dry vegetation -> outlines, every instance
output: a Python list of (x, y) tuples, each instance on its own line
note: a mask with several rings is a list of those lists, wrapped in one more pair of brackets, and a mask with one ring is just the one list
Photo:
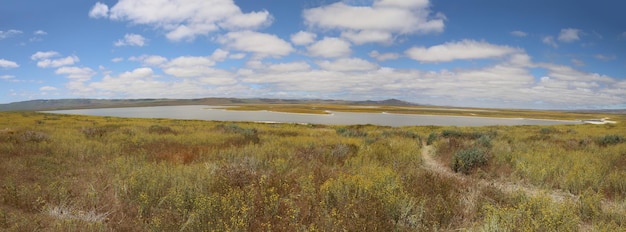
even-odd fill
[(381, 105), (353, 105), (331, 104), (241, 104), (237, 105), (230, 105), (226, 110), (255, 111), (259, 111), (263, 110), (279, 112), (315, 114), (327, 114), (330, 112), (380, 113), (382, 112), (400, 114), (442, 115), (466, 116), (487, 117), (520, 118), (552, 119), (565, 120), (597, 119), (601, 117), (596, 114), (590, 113), (584, 113), (552, 111), (530, 110), (523, 110), (509, 109), (505, 110), (499, 109), (457, 108), (433, 106), (403, 106)]
[[(626, 225), (626, 124), (596, 125), (490, 127), (471, 128), (439, 127), (320, 126), (310, 125), (238, 123), (155, 119), (131, 119), (27, 113), (0, 113), (0, 231), (428, 231), (625, 231)], [(435, 171), (423, 162), (422, 149), (428, 146), (434, 159), (448, 171)], [(616, 116), (614, 120), (625, 122), (626, 117)], [(565, 193), (566, 197), (554, 197), (557, 193)], [(502, 186), (521, 186), (513, 190)]]

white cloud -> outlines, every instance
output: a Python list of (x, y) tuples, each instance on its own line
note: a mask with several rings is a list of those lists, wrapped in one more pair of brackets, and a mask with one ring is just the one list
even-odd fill
[(351, 53), (350, 43), (344, 40), (338, 38), (332, 37), (325, 37), (325, 38), (307, 47), (307, 49), (310, 55), (318, 57), (324, 57), (328, 58), (343, 57), (349, 56)]
[(57, 57), (61, 55), (57, 52), (55, 51), (51, 51), (43, 52), (39, 51), (32, 55), (31, 54), (31, 59), (37, 61), (37, 66), (42, 68), (57, 67), (72, 65), (80, 61), (78, 57), (74, 55), (65, 57), (64, 58), (52, 59), (53, 57)]
[(72, 65), (77, 62), (79, 62), (79, 58), (74, 55), (63, 58), (55, 59), (46, 59), (40, 60), (37, 62), (37, 66), (42, 68), (57, 67)]
[[(164, 1), (142, 0), (119, 0), (108, 12), (109, 18), (113, 20), (126, 21), (136, 25), (148, 25), (152, 27), (166, 31), (166, 37), (171, 40), (175, 41), (186, 40), (193, 40), (196, 36), (208, 34), (222, 29), (229, 30), (235, 30), (254, 29), (271, 24), (272, 18), (268, 11), (265, 10), (256, 12), (244, 13), (241, 10), (232, 0), (176, 0)], [(106, 16), (104, 8), (97, 3), (92, 10), (95, 16)], [(97, 8), (101, 8), (103, 10), (96, 10), (97, 14), (93, 10)]]
[(296, 33), (291, 35), (291, 42), (296, 45), (306, 45), (310, 44), (314, 42), (317, 36), (315, 33), (308, 32), (304, 31), (300, 31)]
[(4, 59), (0, 59), (0, 67), (3, 68), (18, 68), (19, 66), (16, 62)]
[(115, 46), (137, 46), (141, 47), (145, 45), (146, 43), (146, 39), (142, 36), (138, 34), (137, 34), (129, 33), (131, 34), (126, 34), (123, 39), (121, 39), (114, 43)]
[(246, 57), (246, 54), (244, 53), (237, 53), (233, 54), (230, 54), (229, 57), (231, 59), (242, 59)]
[(558, 44), (554, 41), (554, 37), (552, 36), (547, 36), (542, 39), (542, 41), (543, 43), (551, 46), (555, 48), (558, 48)]
[(362, 59), (358, 58), (342, 58), (332, 62), (330, 61), (321, 61), (316, 63), (321, 69), (331, 71), (345, 72), (358, 71), (365, 71), (377, 69), (378, 65)]
[(235, 76), (229, 72), (221, 69), (211, 68), (216, 64), (216, 60), (222, 60), (227, 56), (222, 49), (216, 49), (213, 55), (204, 57), (192, 56), (184, 56), (175, 58), (163, 65), (163, 69), (164, 73), (176, 77), (190, 79), (196, 81), (200, 84), (219, 85), (228, 85), (235, 84), (236, 82)]
[(1, 75), (0, 78), (1, 79), (7, 80), (15, 78), (15, 76), (11, 75)]
[(56, 70), (55, 73), (61, 75), (65, 75), (70, 79), (71, 79), (79, 81), (84, 81), (88, 80), (97, 73), (90, 68), (86, 67), (81, 68), (79, 67), (61, 67)]
[(38, 89), (41, 91), (56, 91), (57, 89), (56, 87), (50, 86), (44, 86)]
[(323, 29), (334, 29), (339, 30), (348, 38), (356, 43), (377, 42), (381, 42), (388, 43), (391, 38), (393, 38), (392, 34), (420, 34), (439, 33), (444, 30), (444, 25), (445, 15), (438, 13), (432, 16), (428, 0), (411, 0), (407, 1), (393, 0), (374, 0), (373, 5), (369, 6), (365, 6), (361, 5), (357, 6), (349, 5), (344, 2), (339, 2), (324, 6), (308, 9), (303, 11), (303, 16), (307, 25)]
[(289, 63), (285, 63), (273, 64), (268, 67), (268, 70), (275, 72), (281, 73), (288, 72), (292, 72), (307, 71), (311, 69), (310, 65), (308, 63), (304, 62), (293, 62)]
[(567, 29), (563, 29), (561, 30), (559, 35), (558, 38), (559, 41), (569, 43), (569, 42), (573, 42), (579, 40), (580, 40), (579, 35), (582, 31), (578, 29), (568, 28)]
[[(191, 69), (194, 67), (210, 67), (215, 65), (215, 61), (209, 57), (186, 56), (182, 56), (171, 60), (171, 61), (164, 65), (166, 67), (179, 69), (182, 71)], [(178, 76), (197, 76), (195, 75), (175, 75)], [(167, 69), (166, 68), (166, 73), (172, 74), (167, 71)]]
[(593, 58), (599, 59), (597, 60), (608, 61), (615, 60), (617, 57), (614, 55), (607, 55), (601, 54), (597, 54), (593, 56), (595, 57)]
[(527, 35), (527, 33), (522, 31), (517, 30), (515, 31), (510, 32), (511, 35), (518, 37), (526, 37)]
[(342, 32), (341, 37), (345, 38), (353, 42), (358, 45), (366, 43), (374, 42), (378, 43), (389, 44), (393, 41), (392, 33), (386, 31), (372, 30), (363, 30), (358, 32), (350, 31)]
[(287, 42), (274, 35), (250, 31), (238, 31), (236, 32), (230, 32), (225, 35), (221, 36), (216, 40), (220, 43), (224, 44), (227, 48), (242, 51), (255, 53), (259, 57), (263, 57), (267, 56), (278, 57), (289, 55), (294, 50), (292, 46)]
[(225, 50), (220, 49), (218, 48), (212, 53), (211, 58), (212, 59), (219, 62), (226, 60), (229, 56), (229, 52)]
[(112, 62), (116, 63), (124, 61), (124, 58), (120, 57), (114, 57), (116, 58), (112, 58), (111, 61)]
[(44, 52), (39, 51), (37, 52), (31, 56), (31, 59), (34, 60), (39, 60), (46, 59), (60, 55), (59, 54), (59, 53), (54, 51), (50, 51)]
[(428, 48), (424, 47), (412, 47), (405, 52), (409, 58), (422, 62), (445, 62), (462, 59), (475, 59), (496, 58), (518, 52), (518, 49), (507, 46), (498, 45), (466, 39), (458, 42), (449, 42), (444, 44), (432, 46)]
[(133, 56), (128, 58), (129, 61), (134, 61), (141, 62), (143, 66), (159, 66), (166, 62), (167, 62), (167, 58), (161, 56), (155, 55), (142, 55), (137, 57)]
[(103, 3), (99, 2), (97, 2), (92, 8), (89, 13), (89, 17), (94, 18), (104, 18), (108, 17), (109, 9), (107, 5)]
[(7, 31), (0, 31), (0, 40), (15, 36), (23, 33), (22, 31), (18, 30), (11, 29)]
[(369, 53), (369, 56), (376, 59), (376, 60), (380, 61), (393, 60), (397, 59), (401, 57), (401, 55), (397, 53), (381, 53), (375, 50)]
[(32, 33), (35, 35), (47, 35), (48, 33), (42, 30), (38, 30)]

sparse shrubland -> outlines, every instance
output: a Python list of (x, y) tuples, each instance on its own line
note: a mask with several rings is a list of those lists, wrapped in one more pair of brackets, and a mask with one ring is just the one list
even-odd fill
[[(240, 123), (155, 119), (133, 119), (24, 113), (2, 113), (0, 123), (0, 222), (0, 231), (450, 231), (570, 231), (575, 230), (624, 231), (626, 227), (626, 129), (622, 123), (610, 126), (588, 125), (539, 127), (533, 126), (468, 128), (444, 127), (420, 127), (338, 126)], [(432, 146), (439, 164), (447, 165), (450, 176), (425, 168), (421, 153), (423, 146)], [(539, 190), (532, 194), (523, 190), (511, 191), (484, 183), (498, 183), (502, 180)], [(565, 191), (573, 197), (558, 199), (550, 196), (552, 191)]]

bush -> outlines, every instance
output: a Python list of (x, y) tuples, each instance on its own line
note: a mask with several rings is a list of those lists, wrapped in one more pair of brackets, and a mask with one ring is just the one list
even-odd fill
[(487, 163), (488, 159), (485, 151), (477, 147), (473, 147), (468, 149), (456, 151), (454, 155), (451, 166), (454, 172), (461, 172), (467, 174), (472, 170), (477, 167), (481, 166)]
[(42, 132), (36, 131), (24, 131), (20, 137), (20, 141), (25, 142), (33, 142), (37, 143), (42, 142), (46, 142), (50, 141), (50, 137), (46, 134)]
[(438, 134), (434, 132), (430, 134), (429, 135), (427, 139), (427, 145), (431, 145), (434, 141), (438, 139)]
[(176, 132), (171, 128), (167, 126), (153, 125), (148, 128), (149, 133), (164, 134), (176, 134)]
[(214, 128), (221, 130), (222, 130), (227, 133), (232, 133), (239, 134), (244, 136), (244, 141), (249, 142), (253, 142), (251, 143), (257, 144), (261, 141), (258, 135), (258, 131), (254, 128), (248, 129), (250, 128), (243, 128), (236, 125), (235, 124), (227, 125), (220, 124)]
[(623, 137), (619, 135), (606, 135), (603, 137), (597, 138), (596, 141), (599, 145), (604, 146), (611, 145), (615, 145), (624, 142), (626, 142), (626, 138)]
[(348, 137), (365, 137), (368, 135), (367, 132), (362, 131), (355, 129), (347, 128), (344, 127), (336, 129), (336, 133), (341, 136)]
[(541, 128), (539, 132), (542, 134), (549, 134), (557, 132), (557, 130), (553, 128), (547, 127), (543, 128)]
[(102, 127), (87, 127), (89, 128), (83, 127), (81, 130), (82, 133), (88, 138), (94, 138), (98, 137), (99, 138), (104, 136), (108, 131), (106, 128)]

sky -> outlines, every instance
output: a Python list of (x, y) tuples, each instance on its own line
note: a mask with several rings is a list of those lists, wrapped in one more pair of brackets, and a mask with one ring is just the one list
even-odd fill
[(394, 98), (421, 104), (470, 107), (553, 109), (601, 109), (626, 108), (626, 7), (626, 1), (616, 0), (507, 0), (273, 0), (57, 0), (53, 1), (23, 0), (18, 1), (0, 0), (0, 103), (42, 99), (87, 98), (109, 99), (226, 97), (250, 98), (380, 100)]

